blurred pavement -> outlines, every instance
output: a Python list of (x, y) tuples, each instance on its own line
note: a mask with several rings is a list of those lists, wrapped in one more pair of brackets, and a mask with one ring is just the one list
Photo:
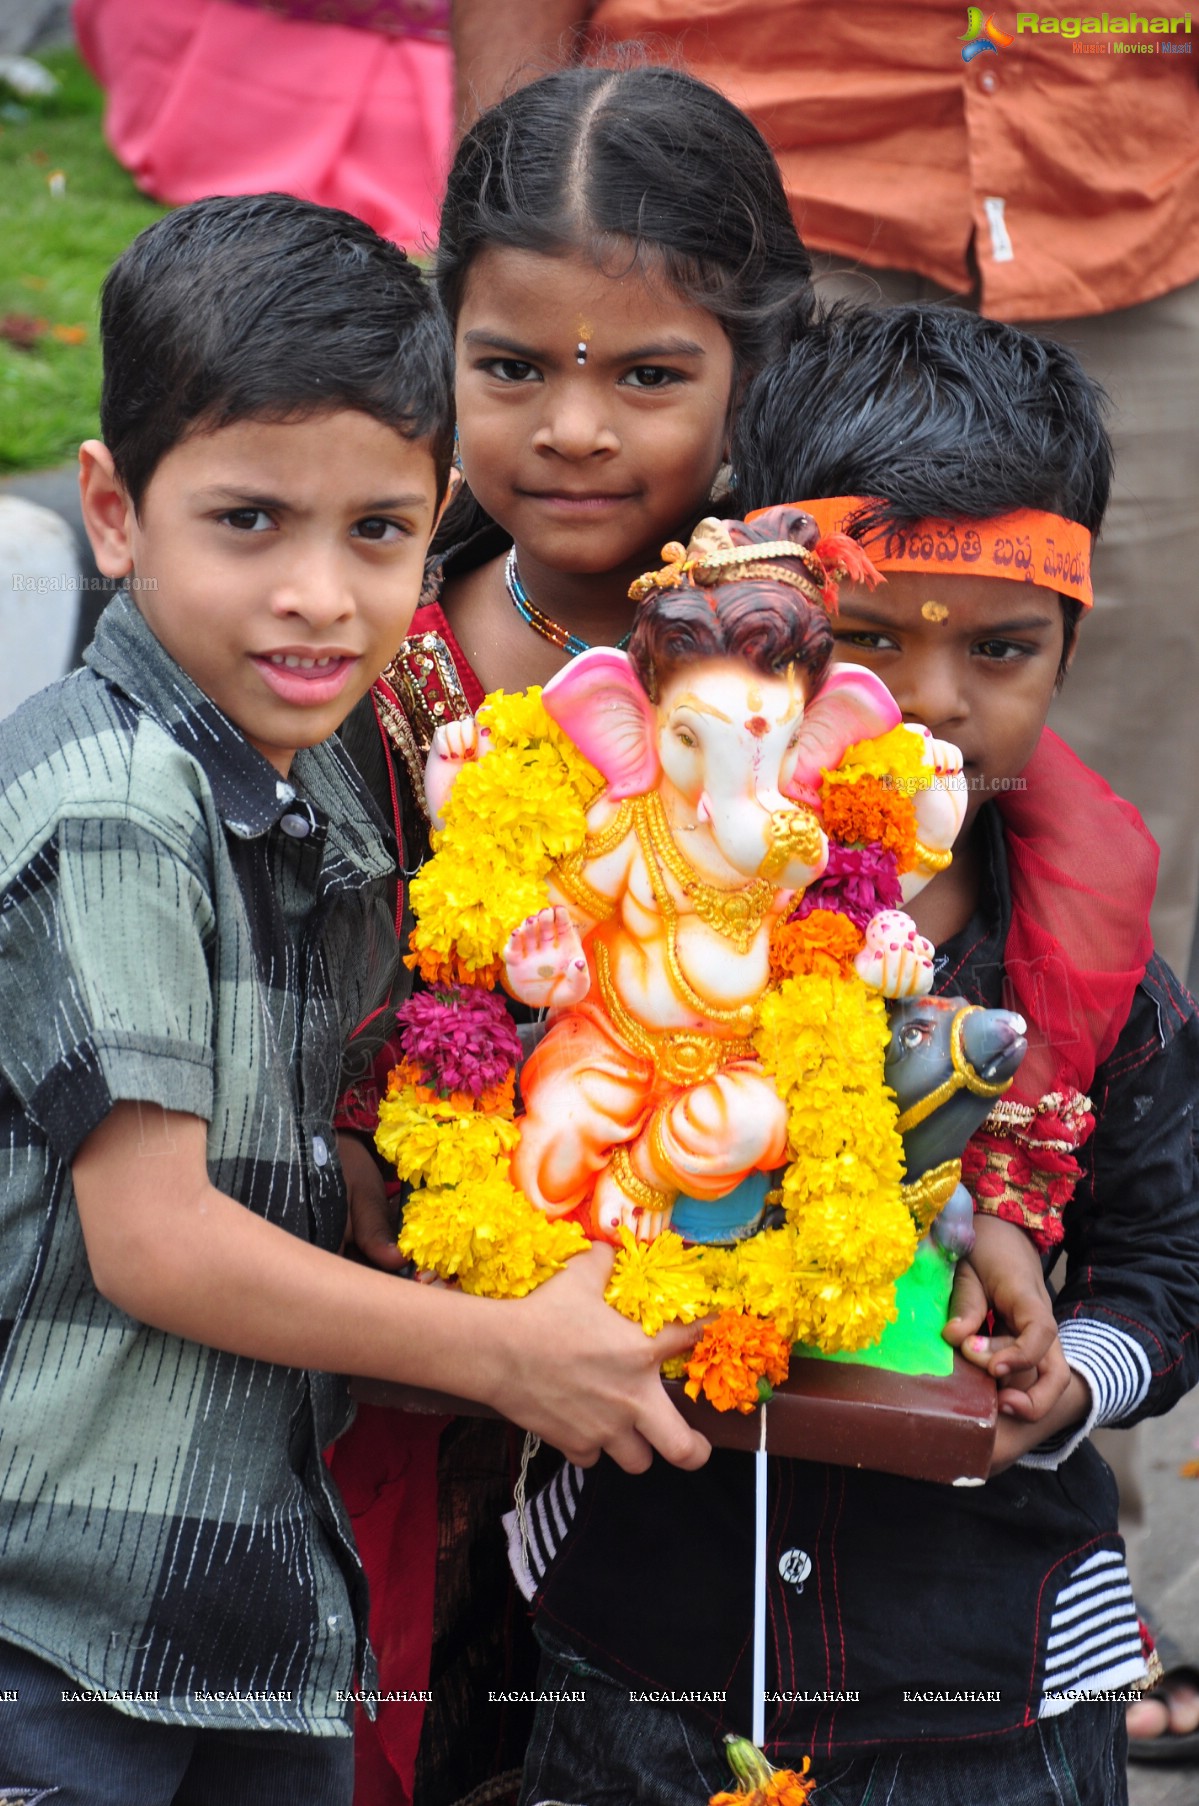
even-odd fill
[[(1184, 1480), (1178, 1473), (1183, 1463), (1199, 1461), (1199, 1388), (1164, 1418), (1150, 1419), (1143, 1428), (1144, 1483), (1148, 1528), (1138, 1568), (1139, 1605), (1180, 1644), (1192, 1663), (1199, 1667), (1199, 1479)], [(1199, 1759), (1183, 1764), (1129, 1764), (1129, 1806), (1199, 1806)]]
[[(77, 664), (103, 607), (116, 586), (98, 574), (83, 528), (74, 461), (56, 469), (0, 479), (0, 714), (7, 713), (28, 695), (54, 681)], [(34, 503), (25, 534), (18, 523), (26, 511), (13, 503)]]
[(0, 10), (0, 54), (23, 54), (73, 42), (69, 0), (4, 0)]

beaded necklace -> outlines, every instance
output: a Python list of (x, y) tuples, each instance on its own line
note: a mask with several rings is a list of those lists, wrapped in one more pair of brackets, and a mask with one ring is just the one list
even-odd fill
[[(508, 554), (505, 565), (505, 581), (508, 594), (518, 615), (544, 639), (563, 650), (572, 658), (591, 649), (589, 642), (574, 634), (539, 610), (531, 601), (521, 581), (517, 565), (515, 545)], [(625, 649), (631, 637), (631, 629), (616, 642), (617, 649)]]

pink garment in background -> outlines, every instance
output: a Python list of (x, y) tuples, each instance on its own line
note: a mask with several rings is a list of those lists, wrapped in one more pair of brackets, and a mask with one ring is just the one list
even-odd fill
[(287, 18), (357, 27), (391, 36), (437, 38), (448, 43), (450, 34), (450, 0), (234, 0), (238, 3)]
[[(74, 21), (81, 54), (106, 93), (105, 132), (112, 149), (143, 190), (167, 203), (179, 204), (209, 195), (283, 191), (352, 212), (401, 245), (417, 250), (433, 242), (452, 138), (452, 63), (445, 32), (447, 0), (376, 6), (383, 30), (365, 28), (361, 3), (345, 9), (353, 24), (325, 22), (339, 7), (324, 0), (321, 22), (229, 0), (74, 0)], [(418, 35), (395, 36), (397, 19), (407, 12)]]

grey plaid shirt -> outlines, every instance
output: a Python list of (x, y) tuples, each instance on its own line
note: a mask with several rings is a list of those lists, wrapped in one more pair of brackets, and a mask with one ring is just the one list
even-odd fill
[(353, 1671), (372, 1686), (361, 1564), (320, 1452), (348, 1423), (347, 1389), (339, 1378), (237, 1358), (144, 1326), (101, 1298), (91, 1279), (74, 1202), (70, 1161), (116, 1100), (140, 1100), (207, 1119), (210, 1179), (263, 1218), (330, 1251), (339, 1247), (346, 1213), (332, 1121), (346, 1036), (384, 992), (396, 949), (385, 896), (392, 865), (380, 820), (334, 741), (298, 754), (286, 784), (170, 658), (124, 594), (104, 614), (84, 669), (33, 700), (0, 725), (0, 1634), (136, 1716), (172, 1723), (346, 1734)]

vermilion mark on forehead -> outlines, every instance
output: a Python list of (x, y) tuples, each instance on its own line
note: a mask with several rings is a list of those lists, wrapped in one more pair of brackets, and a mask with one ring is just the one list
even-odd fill
[(762, 715), (756, 715), (745, 721), (745, 726), (749, 733), (756, 738), (763, 738), (769, 731), (769, 725)]

